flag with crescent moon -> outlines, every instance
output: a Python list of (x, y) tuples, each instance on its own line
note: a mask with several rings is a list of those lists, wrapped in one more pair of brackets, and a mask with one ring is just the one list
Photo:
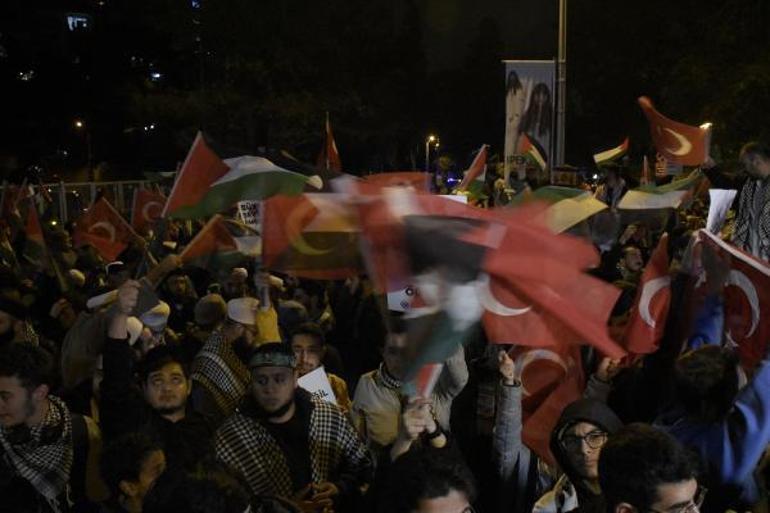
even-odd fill
[(770, 323), (765, 318), (770, 315), (770, 265), (724, 241), (706, 230), (699, 230), (700, 241), (711, 244), (725, 260), (729, 260), (730, 269), (728, 273), (724, 290), (724, 328), (726, 343), (735, 347), (745, 369), (753, 369), (766, 356), (770, 339)]
[(625, 332), (625, 348), (632, 354), (639, 355), (648, 354), (656, 351), (663, 336), (671, 299), (671, 279), (669, 274), (668, 235), (664, 233), (661, 237), (643, 272), (639, 283), (636, 297)]
[(668, 118), (656, 110), (651, 101), (648, 97), (642, 96), (637, 100), (649, 123), (651, 136), (658, 152), (669, 161), (688, 166), (698, 166), (704, 163), (708, 156), (710, 135), (710, 125), (705, 125), (700, 127), (688, 125)]
[(274, 196), (263, 203), (263, 263), (266, 268), (312, 279), (340, 279), (360, 274), (364, 269), (359, 249), (359, 228), (357, 219), (344, 194), (334, 193), (307, 193), (297, 197)]
[(581, 398), (585, 385), (580, 349), (578, 345), (536, 348), (528, 347), (514, 347), (509, 354), (515, 363), (516, 375), (522, 385), (522, 416), (523, 422), (522, 441), (541, 458), (551, 464), (555, 464), (555, 460), (550, 450), (550, 437), (564, 408), (570, 403)]
[(140, 188), (136, 188), (134, 192), (131, 220), (131, 224), (135, 231), (139, 233), (145, 233), (148, 228), (152, 226), (154, 222), (161, 218), (161, 213), (166, 202), (167, 198), (162, 194), (158, 192)]
[(91, 206), (87, 211), (77, 219), (74, 234), (74, 241), (76, 245), (92, 245), (102, 257), (108, 261), (114, 261), (121, 252), (127, 248), (130, 243), (138, 237), (130, 225), (103, 196)]

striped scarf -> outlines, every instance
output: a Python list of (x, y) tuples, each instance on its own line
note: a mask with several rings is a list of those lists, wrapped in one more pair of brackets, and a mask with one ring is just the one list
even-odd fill
[[(749, 179), (741, 190), (739, 198), (739, 210), (732, 241), (738, 247), (764, 260), (770, 260), (770, 179), (761, 180)], [(757, 253), (752, 248), (752, 230), (757, 230), (758, 244)], [(758, 212), (754, 205), (760, 205)]]
[(70, 413), (62, 400), (54, 396), (49, 396), (49, 409), (43, 422), (29, 429), (29, 436), (25, 436), (23, 440), (17, 442), (9, 431), (0, 427), (0, 443), (3, 449), (4, 456), (18, 475), (30, 482), (33, 486), (47, 501), (54, 512), (63, 511), (59, 498), (66, 489), (73, 461), (72, 423)]
[(228, 416), (233, 413), (245, 394), (251, 381), (251, 375), (248, 369), (233, 350), (232, 345), (226, 341), (220, 331), (214, 331), (193, 362), (192, 379), (204, 387), (211, 395), (224, 415)]

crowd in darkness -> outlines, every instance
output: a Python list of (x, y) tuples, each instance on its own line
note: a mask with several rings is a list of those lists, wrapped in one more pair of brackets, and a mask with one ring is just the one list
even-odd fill
[[(522, 402), (526, 392), (509, 346), (488, 344), (483, 330), (448, 358), (429, 398), (404, 394), (408, 320), (402, 312), (388, 309), (365, 274), (338, 281), (301, 279), (280, 273), (233, 266), (205, 269), (183, 265), (178, 254), (193, 234), (184, 224), (171, 220), (156, 262), (133, 246), (112, 262), (102, 262), (92, 247), (73, 248), (67, 229), (48, 227), (49, 261), (31, 261), (24, 253), (24, 223), (16, 213), (3, 220), (0, 243), (0, 510), (11, 512), (319, 512), (547, 512), (678, 513), (768, 510), (766, 452), (770, 445), (770, 355), (753, 368), (744, 368), (725, 338), (723, 292), (727, 274), (720, 259), (703, 256), (708, 297), (696, 303), (687, 283), (694, 233), (704, 225), (708, 204), (697, 197), (687, 211), (668, 211), (664, 225), (623, 224), (613, 208), (604, 213), (604, 225), (614, 225), (613, 237), (600, 241), (601, 265), (591, 272), (623, 290), (609, 321), (611, 333), (626, 322), (646, 263), (664, 231), (669, 234), (671, 304), (659, 350), (630, 362), (613, 360), (582, 346), (582, 367), (588, 377), (582, 398), (565, 405), (550, 436), (551, 462), (522, 442)], [(738, 196), (722, 237), (762, 260), (770, 259), (770, 150), (761, 143), (749, 143), (740, 154), (746, 173), (730, 178), (712, 161), (706, 171), (714, 187), (738, 189)], [(596, 194), (613, 207), (625, 185), (622, 170), (610, 169)], [(322, 369), (336, 400), (329, 401), (298, 386), (298, 379)]]

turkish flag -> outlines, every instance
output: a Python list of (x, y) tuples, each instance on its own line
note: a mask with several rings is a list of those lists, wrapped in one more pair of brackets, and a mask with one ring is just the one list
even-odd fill
[(229, 168), (207, 145), (201, 133), (198, 132), (172, 188), (171, 192), (160, 217), (172, 216), (177, 209), (194, 205), (200, 202), (209, 190), (210, 185), (227, 173)]
[(652, 353), (656, 351), (663, 336), (671, 299), (671, 281), (669, 273), (668, 240), (668, 235), (664, 233), (644, 270), (640, 280), (635, 301), (625, 332), (625, 347), (630, 353), (639, 355)]
[(334, 193), (309, 193), (294, 197), (278, 196), (267, 199), (263, 205), (263, 262), (267, 268), (313, 279), (339, 279), (357, 275), (364, 271), (359, 249), (359, 228), (355, 213), (349, 205), (346, 195)]
[(539, 456), (552, 465), (555, 461), (549, 447), (550, 437), (565, 406), (581, 398), (585, 386), (579, 345), (540, 348), (516, 347), (510, 352), (511, 357), (516, 363), (516, 371), (522, 386), (523, 442)]
[(652, 139), (659, 153), (669, 161), (689, 166), (698, 166), (705, 162), (709, 152), (710, 127), (698, 127), (689, 125), (669, 119), (657, 111), (649, 98), (643, 96), (638, 99), (639, 104), (648, 120)]
[(145, 233), (148, 227), (161, 218), (161, 213), (168, 198), (158, 192), (145, 189), (137, 188), (134, 192), (133, 206), (132, 210), (131, 223), (132, 227), (139, 233)]
[(712, 245), (723, 259), (731, 263), (724, 290), (725, 320), (724, 330), (728, 344), (734, 345), (744, 367), (752, 370), (765, 356), (768, 350), (767, 346), (770, 341), (770, 323), (765, 320), (766, 316), (770, 316), (770, 266), (765, 262), (723, 241), (706, 230), (699, 230), (699, 234), (701, 241)]
[(127, 248), (129, 243), (138, 237), (131, 227), (106, 199), (102, 197), (89, 208), (87, 212), (77, 219), (74, 234), (74, 240), (77, 245), (91, 244), (106, 261), (114, 261), (121, 252)]

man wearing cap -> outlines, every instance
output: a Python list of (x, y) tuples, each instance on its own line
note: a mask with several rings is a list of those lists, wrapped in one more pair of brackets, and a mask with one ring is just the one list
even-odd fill
[(322, 400), (315, 398), (297, 386), (298, 374), (294, 354), (288, 346), (280, 343), (267, 343), (256, 349), (249, 363), (252, 379), (251, 392), (237, 412), (226, 420), (216, 433), (214, 442), (217, 458), (244, 477), (252, 492), (257, 495), (273, 495), (293, 500), (305, 511), (319, 511), (341, 510), (371, 478), (372, 460), (366, 448), (339, 408)]
[(192, 378), (194, 383), (193, 403), (196, 410), (214, 418), (222, 420), (233, 413), (236, 407), (246, 393), (251, 379), (247, 364), (256, 342), (257, 334), (256, 319), (259, 303), (256, 298), (244, 297), (229, 300), (227, 304), (227, 316), (221, 329), (214, 331), (193, 362)]

